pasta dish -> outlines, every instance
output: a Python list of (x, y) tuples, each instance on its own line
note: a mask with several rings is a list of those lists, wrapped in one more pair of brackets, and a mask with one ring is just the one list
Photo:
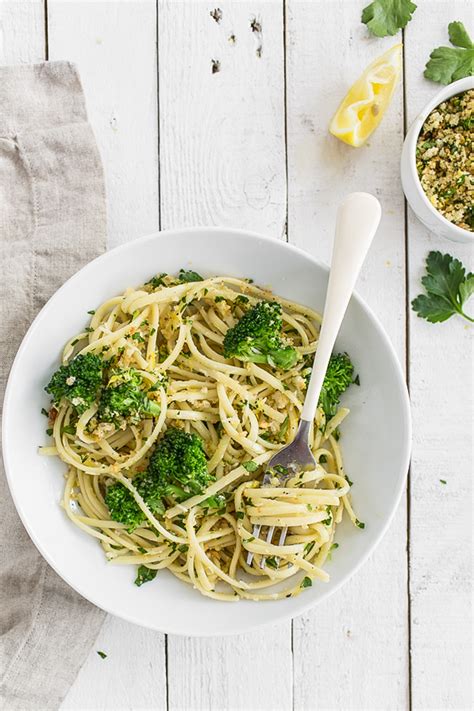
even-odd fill
[[(355, 526), (364, 527), (354, 514), (349, 497), (351, 483), (345, 474), (339, 442), (340, 426), (349, 411), (338, 403), (342, 392), (356, 381), (348, 354), (332, 354), (309, 442), (317, 464), (310, 471), (288, 473), (284, 483), (274, 471), (267, 485), (261, 484), (267, 460), (295, 437), (318, 338), (320, 316), (311, 309), (276, 296), (246, 279), (223, 277), (202, 278), (197, 272), (181, 270), (178, 276), (160, 274), (142, 286), (109, 299), (90, 314), (89, 326), (65, 343), (61, 365), (45, 388), (52, 401), (48, 409), (50, 444), (39, 449), (43, 455), (58, 456), (67, 466), (62, 504), (69, 519), (84, 532), (99, 540), (109, 564), (138, 566), (136, 585), (153, 580), (162, 568), (209, 597), (220, 600), (273, 600), (296, 595), (315, 581), (330, 579), (323, 567), (335, 546), (334, 535), (345, 511)], [(280, 545), (278, 529), (288, 528), (286, 540)], [(274, 538), (264, 535), (272, 527), (277, 527)]]

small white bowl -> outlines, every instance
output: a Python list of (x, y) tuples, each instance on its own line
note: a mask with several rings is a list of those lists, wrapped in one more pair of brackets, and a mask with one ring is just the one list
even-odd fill
[(459, 227), (447, 220), (430, 202), (420, 182), (416, 167), (416, 146), (418, 137), (425, 120), (428, 116), (439, 104), (455, 95), (474, 88), (474, 77), (467, 77), (442, 88), (423, 109), (412, 124), (404, 141), (401, 159), (401, 177), (404, 193), (412, 209), (423, 224), (434, 233), (455, 242), (469, 243), (474, 241), (474, 233)]

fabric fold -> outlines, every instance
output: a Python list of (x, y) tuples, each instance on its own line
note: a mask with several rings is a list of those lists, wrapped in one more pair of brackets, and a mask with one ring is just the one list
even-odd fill
[[(0, 344), (0, 385), (2, 400), (8, 374), (19, 344), (36, 313), (59, 286), (86, 263), (104, 251), (106, 246), (106, 207), (103, 170), (92, 130), (88, 123), (84, 97), (76, 68), (69, 62), (47, 63), (0, 68), (0, 260), (2, 267), (0, 286), (0, 313), (3, 335)], [(105, 613), (79, 596), (47, 565), (27, 535), (12, 503), (2, 465), (0, 476), (0, 691), (1, 707), (13, 711), (17, 709), (57, 709), (72, 684), (100, 629)]]

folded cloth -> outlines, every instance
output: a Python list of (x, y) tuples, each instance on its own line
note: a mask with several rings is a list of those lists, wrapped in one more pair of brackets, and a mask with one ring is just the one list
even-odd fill
[[(46, 62), (39, 65), (0, 67), (0, 321), (3, 329), (0, 344), (0, 386), (2, 399), (7, 376), (17, 349), (33, 317), (55, 290), (84, 264), (106, 249), (106, 215), (104, 181), (100, 158), (92, 130), (88, 123), (83, 93), (76, 68), (68, 62)], [(57, 709), (72, 684), (102, 625), (104, 613), (74, 592), (45, 562), (29, 538), (15, 510), (1, 465), (0, 470), (0, 696), (0, 707), (13, 711), (17, 709)]]

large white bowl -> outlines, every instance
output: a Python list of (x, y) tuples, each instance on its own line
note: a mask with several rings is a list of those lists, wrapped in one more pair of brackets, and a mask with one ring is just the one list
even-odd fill
[(432, 98), (415, 119), (407, 133), (403, 146), (401, 158), (401, 180), (405, 195), (412, 209), (423, 224), (434, 233), (453, 241), (471, 244), (474, 240), (474, 233), (457, 226), (448, 220), (432, 205), (425, 192), (419, 179), (416, 166), (416, 146), (419, 134), (424, 123), (429, 114), (440, 104), (455, 95), (474, 88), (474, 77), (467, 77), (444, 87)]
[(356, 295), (352, 298), (336, 348), (349, 351), (360, 375), (361, 387), (352, 386), (343, 401), (353, 410), (343, 426), (342, 445), (349, 477), (354, 481), (353, 498), (358, 517), (367, 524), (363, 531), (343, 522), (336, 536), (341, 546), (326, 567), (331, 577), (329, 584), (316, 582), (297, 597), (274, 602), (241, 601), (231, 604), (210, 600), (164, 571), (153, 582), (139, 588), (133, 584), (134, 568), (108, 565), (98, 543), (69, 522), (59, 505), (63, 487), (64, 465), (57, 459), (38, 456), (37, 448), (45, 439), (46, 420), (39, 410), (48, 403), (43, 388), (56, 364), (64, 342), (85, 325), (87, 311), (129, 286), (138, 285), (159, 271), (177, 272), (181, 266), (192, 267), (204, 275), (252, 276), (258, 284), (271, 285), (276, 293), (322, 310), (329, 271), (305, 253), (283, 242), (240, 231), (216, 228), (202, 228), (154, 234), (120, 247), (96, 259), (71, 278), (49, 301), (31, 326), (19, 350), (10, 375), (5, 400), (3, 436), (5, 462), (10, 488), (19, 514), (34, 543), (55, 571), (80, 594), (106, 611), (140, 625), (170, 633), (188, 635), (218, 635), (235, 633), (300, 614), (336, 590), (356, 571), (378, 543), (393, 516), (405, 484), (410, 448), (410, 417), (408, 397), (402, 372), (391, 344), (367, 306)]

